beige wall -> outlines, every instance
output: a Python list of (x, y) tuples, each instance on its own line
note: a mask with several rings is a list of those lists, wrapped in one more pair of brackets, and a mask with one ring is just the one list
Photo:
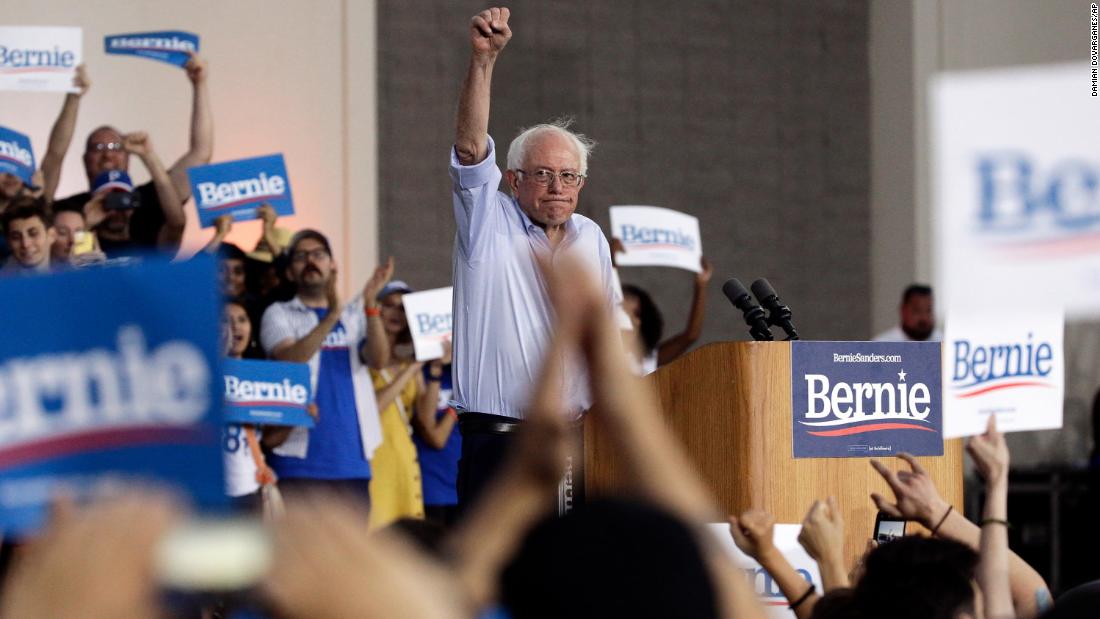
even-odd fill
[[(65, 161), (59, 197), (87, 189), (80, 158), (84, 136), (98, 124), (113, 124), (124, 130), (147, 129), (167, 166), (187, 150), (191, 87), (182, 71), (164, 63), (130, 57), (103, 54), (103, 36), (138, 31), (180, 29), (200, 34), (202, 54), (210, 60), (210, 82), (215, 120), (215, 161), (281, 152), (285, 155), (298, 214), (283, 223), (290, 228), (315, 227), (331, 236), (346, 293), (359, 289), (377, 260), (375, 8), (372, 0), (294, 0), (275, 2), (255, 0), (170, 2), (139, 0), (38, 0), (4, 7), (6, 24), (81, 26), (84, 30), (84, 53), (93, 87), (83, 99), (73, 147)], [(4, 92), (0, 94), (0, 122), (30, 135), (37, 155), (41, 155), (62, 99), (61, 94)], [(184, 254), (202, 246), (211, 234), (196, 225), (193, 203), (186, 206), (189, 217)], [(236, 225), (230, 239), (249, 250), (259, 235), (259, 223), (249, 222)], [(137, 160), (132, 161), (135, 182), (149, 178)]]

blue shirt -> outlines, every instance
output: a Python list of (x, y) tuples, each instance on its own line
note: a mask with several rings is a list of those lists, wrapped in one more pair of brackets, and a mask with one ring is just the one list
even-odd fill
[[(356, 408), (349, 349), (358, 343), (348, 343), (347, 332), (342, 322), (338, 322), (327, 336), (321, 349), (315, 400), (320, 418), (309, 434), (309, 448), (305, 458), (287, 457), (272, 454), (268, 461), (279, 477), (323, 479), (369, 479), (371, 475), (370, 463), (363, 458), (363, 447)], [(321, 320), (328, 313), (327, 308), (311, 308)]]
[[(462, 437), (456, 425), (442, 449), (436, 449), (430, 446), (417, 434), (413, 436), (421, 469), (422, 493), (425, 505), (439, 506), (454, 505), (458, 503), (456, 490), (457, 484), (458, 461), (460, 457)], [(452, 395), (451, 366), (446, 366), (443, 373), (439, 395), (439, 402), (436, 419), (448, 414), (448, 401)], [(424, 368), (425, 380), (429, 378), (429, 367)]]
[[(486, 159), (471, 166), (461, 166), (452, 147), (450, 173), (453, 184), (453, 206), (457, 227), (453, 260), (454, 400), (460, 409), (523, 419), (530, 388), (538, 379), (554, 322), (553, 311), (537, 261), (539, 255), (553, 261), (567, 252), (586, 265), (607, 293), (609, 311), (621, 306), (621, 292), (615, 288), (609, 245), (599, 225), (585, 217), (574, 213), (564, 226), (564, 239), (553, 248), (544, 230), (530, 220), (515, 199), (498, 190), (502, 175), (495, 162), (495, 144), (490, 136)], [(563, 395), (568, 413), (578, 414), (592, 405), (582, 366), (575, 359), (565, 360)]]

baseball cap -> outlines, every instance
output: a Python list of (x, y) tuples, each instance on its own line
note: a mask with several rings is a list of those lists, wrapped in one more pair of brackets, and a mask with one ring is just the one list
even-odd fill
[(132, 193), (134, 189), (132, 182), (129, 176), (125, 171), (117, 170), (108, 170), (97, 175), (93, 181), (92, 186), (92, 194), (94, 195), (106, 192), (115, 191), (121, 191)]
[(376, 296), (376, 300), (380, 300), (391, 294), (398, 293), (404, 294), (414, 292), (414, 291), (406, 282), (399, 280), (392, 280), (383, 287)]

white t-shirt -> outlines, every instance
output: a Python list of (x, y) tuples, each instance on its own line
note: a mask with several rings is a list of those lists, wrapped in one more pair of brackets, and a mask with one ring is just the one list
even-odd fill
[[(242, 426), (238, 424), (227, 424), (223, 426), (222, 441), (224, 459), (226, 495), (233, 497), (238, 497), (254, 493), (259, 490), (260, 485), (256, 479), (257, 467), (248, 442), (248, 438)], [(255, 429), (256, 440), (260, 439), (261, 429)]]

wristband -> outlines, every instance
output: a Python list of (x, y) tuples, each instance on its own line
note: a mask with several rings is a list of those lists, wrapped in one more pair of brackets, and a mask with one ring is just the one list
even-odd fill
[(457, 421), (459, 417), (457, 413), (453, 407), (449, 407), (446, 409), (446, 413), (452, 416), (453, 416)]
[(931, 535), (935, 536), (940, 528), (944, 523), (953, 510), (953, 505), (949, 505), (948, 510), (935, 526), (931, 530)]
[(815, 585), (811, 584), (809, 588), (798, 600), (794, 602), (789, 605), (789, 609), (793, 610), (804, 602), (812, 595), (817, 591)]
[(987, 518), (982, 520), (980, 524), (983, 527), (987, 525), (992, 524), (1002, 525), (1010, 529), (1011, 527), (1010, 523), (1006, 519)]
[(381, 315), (381, 309), (378, 307), (365, 307), (364, 309), (366, 317), (376, 317)]

